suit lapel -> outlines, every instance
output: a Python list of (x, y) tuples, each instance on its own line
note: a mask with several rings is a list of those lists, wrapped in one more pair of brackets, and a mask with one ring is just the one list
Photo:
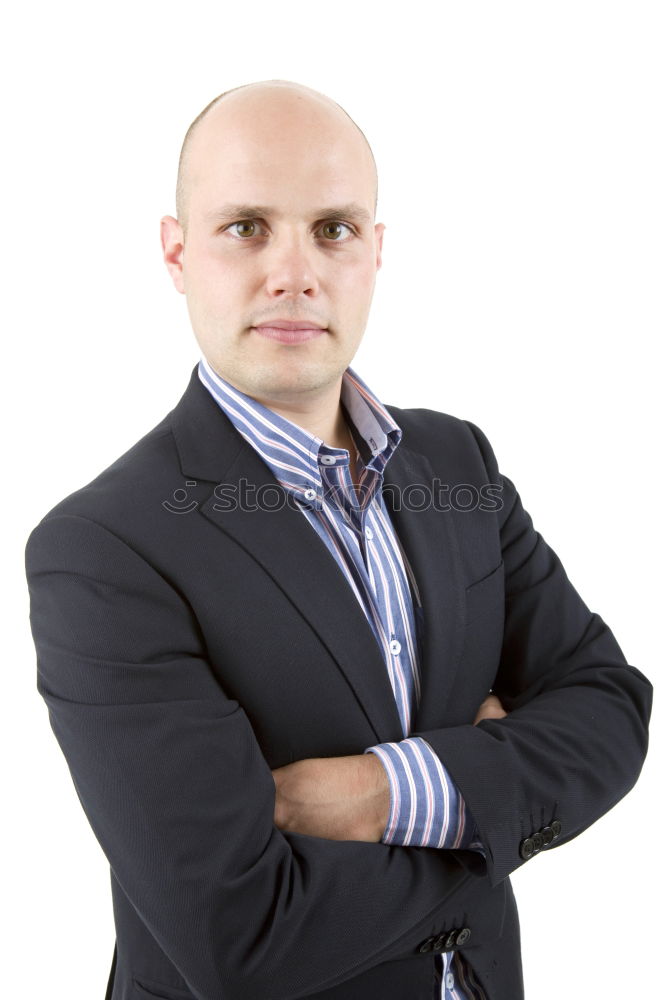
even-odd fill
[[(186, 392), (170, 416), (184, 477), (212, 482), (217, 488), (198, 511), (250, 554), (286, 595), (331, 653), (362, 707), (380, 743), (402, 739), (401, 723), (383, 658), (363, 611), (337, 564), (301, 511), (285, 503), (273, 510), (249, 509), (248, 504), (230, 506), (220, 499), (219, 483), (237, 487), (242, 479), (250, 496), (262, 487), (272, 487), (273, 501), (279, 487), (270, 471), (251, 446), (242, 438), (199, 380), (195, 366)], [(451, 512), (435, 510), (431, 502), (425, 510), (412, 509), (420, 486), (432, 495), (434, 475), (428, 459), (402, 442), (392, 456), (384, 471), (384, 494), (388, 511), (417, 582), (423, 604), (424, 632), (420, 704), (411, 723), (414, 731), (440, 726), (461, 650), (464, 616), (464, 592), (456, 534)], [(304, 677), (317, 671), (318, 664), (303, 664)], [(393, 414), (399, 423), (399, 409)]]
[[(241, 437), (201, 383), (195, 367), (187, 390), (170, 417), (184, 476), (199, 481), (206, 479), (217, 487), (199, 509), (199, 513), (236, 542), (267, 572), (318, 636), (337, 663), (362, 707), (379, 743), (402, 738), (399, 715), (384, 662), (373, 633), (357, 600), (338, 566), (302, 512), (283, 502), (273, 510), (251, 509), (248, 503), (229, 505), (222, 498), (220, 484), (236, 487), (244, 480), (246, 496), (256, 498), (258, 489), (271, 487), (269, 503), (275, 503), (279, 487), (271, 472), (252, 447)], [(326, 682), (317, 663), (303, 663), (304, 684), (312, 677), (325, 690)]]
[[(465, 597), (457, 535), (451, 511), (437, 510), (432, 503), (435, 477), (430, 463), (426, 456), (407, 447), (403, 441), (392, 456), (384, 472), (384, 498), (390, 516), (415, 577), (423, 607), (423, 652), (421, 666), (421, 694), (420, 703), (412, 719), (412, 732), (442, 726), (442, 721), (462, 649)], [(425, 496), (429, 505), (424, 509), (417, 509)], [(399, 410), (393, 414), (399, 423)]]

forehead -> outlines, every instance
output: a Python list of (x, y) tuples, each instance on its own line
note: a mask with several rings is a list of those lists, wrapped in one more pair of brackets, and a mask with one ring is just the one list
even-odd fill
[(236, 102), (236, 106), (215, 108), (208, 119), (204, 119), (193, 136), (186, 162), (187, 183), (192, 206), (209, 209), (211, 200), (269, 204), (280, 203), (298, 205), (305, 199), (321, 203), (374, 202), (375, 186), (374, 163), (363, 136), (341, 110), (291, 99)]

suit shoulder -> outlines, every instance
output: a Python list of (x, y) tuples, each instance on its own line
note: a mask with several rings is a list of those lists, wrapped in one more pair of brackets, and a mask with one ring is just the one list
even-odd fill
[(461, 462), (476, 458), (480, 455), (488, 472), (498, 475), (497, 464), (493, 450), (484, 432), (474, 422), (447, 413), (426, 408), (401, 408), (387, 404), (386, 408), (401, 428), (403, 432), (403, 442), (406, 447), (425, 453), (431, 458), (440, 458), (446, 455), (449, 459), (458, 458)]

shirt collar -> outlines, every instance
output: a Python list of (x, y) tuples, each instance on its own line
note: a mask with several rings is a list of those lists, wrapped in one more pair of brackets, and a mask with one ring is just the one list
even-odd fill
[[(288, 420), (236, 388), (218, 374), (203, 356), (198, 365), (198, 377), (237, 430), (255, 449), (281, 484), (303, 502), (316, 506), (323, 493), (322, 469), (330, 469), (344, 459), (345, 450), (330, 446), (298, 425)], [(381, 475), (401, 439), (402, 431), (379, 400), (360, 377), (349, 366), (342, 375), (341, 401), (354, 431), (363, 464)]]

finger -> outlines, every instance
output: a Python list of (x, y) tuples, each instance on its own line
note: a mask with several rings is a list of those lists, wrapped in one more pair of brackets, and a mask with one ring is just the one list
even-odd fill
[(491, 694), (484, 699), (478, 711), (474, 721), (474, 725), (485, 719), (500, 719), (506, 717), (506, 713), (499, 699), (496, 695)]

